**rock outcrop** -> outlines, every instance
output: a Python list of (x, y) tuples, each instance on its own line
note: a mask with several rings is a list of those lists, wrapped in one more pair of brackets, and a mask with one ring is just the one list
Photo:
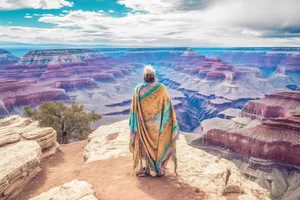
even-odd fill
[[(300, 102), (298, 91), (274, 94), (270, 95), (265, 98), (248, 102), (237, 117), (228, 119), (215, 118), (206, 120), (201, 123), (202, 137), (194, 141), (193, 144), (206, 148), (211, 148), (216, 150), (227, 156), (232, 154), (231, 158), (241, 157), (242, 160), (246, 160), (251, 165), (248, 167), (241, 167), (244, 174), (264, 187), (270, 190), (273, 198), (283, 198), (283, 196), (292, 196), (300, 191), (294, 189), (298, 183), (293, 183), (293, 185), (286, 184), (290, 179), (291, 174), (298, 173), (298, 169), (300, 165), (299, 155), (300, 151), (299, 145), (300, 137), (300, 112), (299, 108)], [(269, 172), (263, 172), (267, 167)], [(279, 190), (280, 186), (284, 189)]]
[(26, 118), (23, 118), (19, 116), (13, 116), (0, 120), (0, 199), (9, 199), (15, 197), (23, 188), (40, 170), (39, 166), (41, 159), (55, 153), (59, 146), (56, 140), (56, 132), (51, 128), (44, 128), (38, 127), (38, 123)]
[(21, 191), (28, 181), (30, 181), (40, 170), (39, 164), (41, 157), (41, 149), (39, 145), (36, 141), (23, 141), (12, 144), (0, 147), (0, 199), (9, 199), (14, 197)]
[(64, 184), (60, 186), (55, 187), (46, 192), (41, 194), (36, 197), (29, 199), (32, 200), (44, 200), (48, 199), (55, 200), (96, 200), (98, 199), (94, 196), (94, 192), (91, 185), (84, 181), (73, 180), (73, 181)]
[[(180, 135), (177, 146), (178, 152), (178, 171), (181, 181), (185, 182), (206, 192), (208, 196), (208, 199), (226, 199), (226, 195), (234, 194), (240, 199), (269, 199), (267, 191), (261, 188), (255, 183), (248, 181), (244, 179), (235, 165), (229, 161), (224, 159), (220, 159), (216, 156), (206, 153), (206, 152), (188, 145), (183, 135)], [(129, 156), (130, 154), (128, 148), (128, 130), (129, 132), (128, 120), (123, 121), (106, 126), (101, 126), (89, 136), (89, 142), (85, 150), (84, 155), (86, 162), (90, 162), (98, 160), (103, 160), (111, 158), (115, 158), (121, 156)], [(170, 164), (170, 168), (172, 168), (172, 164)]]
[(21, 141), (32, 140), (36, 141), (39, 144), (42, 151), (42, 157), (45, 157), (54, 153), (55, 153), (59, 145), (56, 140), (56, 132), (53, 128), (47, 127), (43, 128), (39, 126), (37, 121), (32, 121), (31, 119), (25, 118), (15, 115), (0, 120), (0, 148), (3, 146)]
[(241, 111), (240, 109), (236, 109), (230, 108), (228, 109), (227, 109), (219, 113), (218, 113), (217, 117), (227, 119), (229, 119), (237, 117)]
[(300, 112), (300, 93), (299, 91), (295, 91), (293, 92), (285, 92), (273, 94), (270, 95), (265, 98), (259, 100), (253, 101), (249, 101), (244, 107), (241, 113), (241, 117), (246, 117), (254, 119), (256, 118), (261, 120), (268, 119), (284, 117), (287, 117), (295, 114), (299, 114)]

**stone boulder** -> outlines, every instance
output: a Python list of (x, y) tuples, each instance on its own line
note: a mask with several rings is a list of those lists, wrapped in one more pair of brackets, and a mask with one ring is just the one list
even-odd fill
[(32, 200), (96, 200), (98, 199), (94, 196), (94, 192), (91, 185), (84, 181), (73, 180), (73, 181), (64, 184), (53, 188), (46, 192), (41, 194), (36, 197), (29, 199)]
[(91, 134), (89, 136), (89, 142), (85, 149), (84, 153), (84, 157), (86, 162), (90, 162), (98, 160), (105, 160), (110, 158), (114, 158), (122, 156), (128, 156), (130, 152), (129, 153), (128, 132), (128, 122), (129, 121), (125, 120), (108, 126), (101, 126), (97, 129)]
[(52, 128), (48, 127), (42, 128), (44, 127), (39, 127), (38, 122), (32, 120), (28, 118), (23, 118), (19, 116), (15, 115), (0, 120), (0, 148), (4, 146), (9, 144), (14, 143), (25, 140), (34, 140), (40, 145), (42, 152), (42, 158), (46, 157), (56, 152), (59, 146), (56, 140), (56, 131)]
[(38, 126), (38, 122), (35, 122), (30, 119), (17, 116), (11, 116), (4, 119), (0, 120), (0, 199), (9, 199), (15, 197), (23, 188), (40, 170), (39, 164), (42, 159), (56, 152), (59, 146), (56, 140), (56, 131), (52, 128), (43, 128)]
[(29, 180), (31, 180), (40, 170), (39, 165), (42, 153), (40, 146), (36, 141), (21, 141), (13, 144), (0, 147), (0, 199), (9, 199), (15, 197), (19, 193)]
[[(241, 199), (269, 199), (269, 193), (255, 183), (244, 179), (238, 168), (231, 162), (227, 160), (219, 158), (199, 149), (193, 147), (189, 145), (183, 135), (180, 135), (177, 145), (178, 163), (178, 172), (179, 176), (178, 180), (198, 188), (208, 194), (209, 199), (226, 199), (226, 195), (237, 195)], [(99, 160), (104, 160), (121, 156), (131, 156), (129, 152), (129, 131), (128, 120), (119, 122), (109, 125), (100, 127), (89, 136), (89, 142), (84, 151), (84, 156), (87, 162)], [(172, 162), (169, 163), (169, 171), (173, 170)]]

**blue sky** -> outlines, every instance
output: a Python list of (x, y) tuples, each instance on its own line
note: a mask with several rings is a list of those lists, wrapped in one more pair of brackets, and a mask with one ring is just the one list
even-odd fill
[[(58, 9), (57, 8), (43, 9), (26, 8), (13, 10), (9, 9), (4, 9), (0, 10), (0, 25), (7, 26), (11, 25), (18, 26), (26, 26), (44, 28), (49, 28), (55, 26), (52, 24), (40, 22), (38, 20), (40, 16), (39, 15), (47, 14), (58, 15), (65, 15), (67, 10), (69, 12), (75, 10), (89, 11), (93, 11), (97, 12), (97, 11), (101, 10), (114, 17), (121, 17), (123, 16), (132, 9), (124, 7), (124, 5), (118, 4), (116, 0), (77, 0), (73, 1), (69, 1), (73, 3), (71, 7), (67, 6), (62, 7)], [(25, 18), (25, 16), (29, 16), (33, 18)]]
[(294, 0), (165, 0), (37, 0), (0, 0), (0, 43), (60, 44), (78, 44), (124, 46), (186, 46), (209, 47), (260, 46), (300, 46), (300, 0)]

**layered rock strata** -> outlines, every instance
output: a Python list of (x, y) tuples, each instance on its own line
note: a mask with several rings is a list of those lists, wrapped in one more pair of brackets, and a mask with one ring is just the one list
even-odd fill
[(35, 141), (22, 141), (9, 145), (0, 147), (0, 199), (10, 199), (16, 196), (21, 191), (28, 181), (29, 181), (41, 170), (39, 166), (40, 161), (42, 153), (39, 144)]
[(47, 127), (39, 127), (38, 122), (32, 120), (28, 118), (24, 118), (14, 115), (0, 120), (0, 148), (7, 145), (20, 142), (20, 141), (33, 140), (37, 142), (40, 146), (42, 151), (42, 157), (45, 157), (54, 153), (55, 153), (59, 146), (56, 140), (56, 132), (53, 128)]
[[(206, 120), (201, 123), (202, 137), (194, 141), (193, 144), (206, 148), (218, 149), (225, 155), (236, 153), (241, 156), (241, 160), (246, 160), (251, 166), (245, 170), (242, 166), (242, 170), (245, 175), (259, 183), (264, 187), (270, 190), (274, 198), (283, 198), (283, 196), (293, 196), (297, 191), (294, 186), (298, 184), (293, 182), (293, 185), (286, 184), (290, 179), (291, 174), (298, 173), (297, 170), (300, 166), (300, 162), (299, 158), (300, 152), (300, 112), (299, 108), (300, 104), (299, 93), (298, 91), (273, 94), (262, 99), (248, 102), (244, 107), (237, 117), (224, 119), (216, 118)], [(267, 170), (272, 171), (264, 173), (258, 170)], [(257, 171), (251, 175), (251, 170)], [(277, 174), (280, 178), (273, 178)], [(284, 188), (280, 191), (278, 187)], [(231, 156), (231, 158), (236, 158), (236, 156)]]
[(16, 196), (23, 188), (40, 170), (39, 164), (42, 159), (53, 154), (57, 151), (59, 145), (56, 141), (56, 132), (51, 128), (43, 128), (39, 127), (37, 122), (33, 122), (32, 120), (18, 116), (12, 116), (4, 119), (0, 120), (0, 199), (10, 199)]

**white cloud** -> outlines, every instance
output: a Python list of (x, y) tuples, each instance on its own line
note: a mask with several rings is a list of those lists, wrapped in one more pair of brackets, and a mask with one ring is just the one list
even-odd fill
[[(102, 10), (95, 12), (78, 10), (65, 12), (67, 14), (55, 16), (51, 14), (45, 14), (41, 16), (38, 21), (53, 24), (57, 27), (53, 29), (31, 29), (24, 27), (28, 35), (26, 37), (21, 34), (22, 31), (12, 39), (20, 42), (61, 43), (77, 43), (106, 44), (136, 46), (142, 45), (147, 46), (300, 46), (300, 1), (294, 0), (277, 0), (276, 3), (272, 0), (201, 0), (197, 1), (171, 0), (155, 0), (151, 1), (131, 0), (120, 0), (118, 2), (136, 10), (142, 10), (129, 13), (123, 17), (117, 18), (107, 15)], [(7, 40), (11, 32), (17, 33), (10, 27), (2, 27), (0, 33), (5, 30), (7, 37), (0, 36), (0, 40)]]
[(29, 15), (25, 15), (24, 17), (28, 19), (33, 17)]
[(109, 10), (109, 13), (114, 13), (116, 11), (113, 10)]
[(161, 13), (172, 12), (181, 11), (200, 10), (215, 2), (217, 0), (150, 0), (152, 1), (146, 0), (118, 0), (118, 3), (123, 5), (134, 10), (142, 11), (146, 11), (150, 13)]
[(58, 9), (66, 6), (67, 7), (72, 7), (74, 3), (70, 1), (66, 0), (0, 0), (0, 10), (14, 10), (26, 8), (41, 9)]

